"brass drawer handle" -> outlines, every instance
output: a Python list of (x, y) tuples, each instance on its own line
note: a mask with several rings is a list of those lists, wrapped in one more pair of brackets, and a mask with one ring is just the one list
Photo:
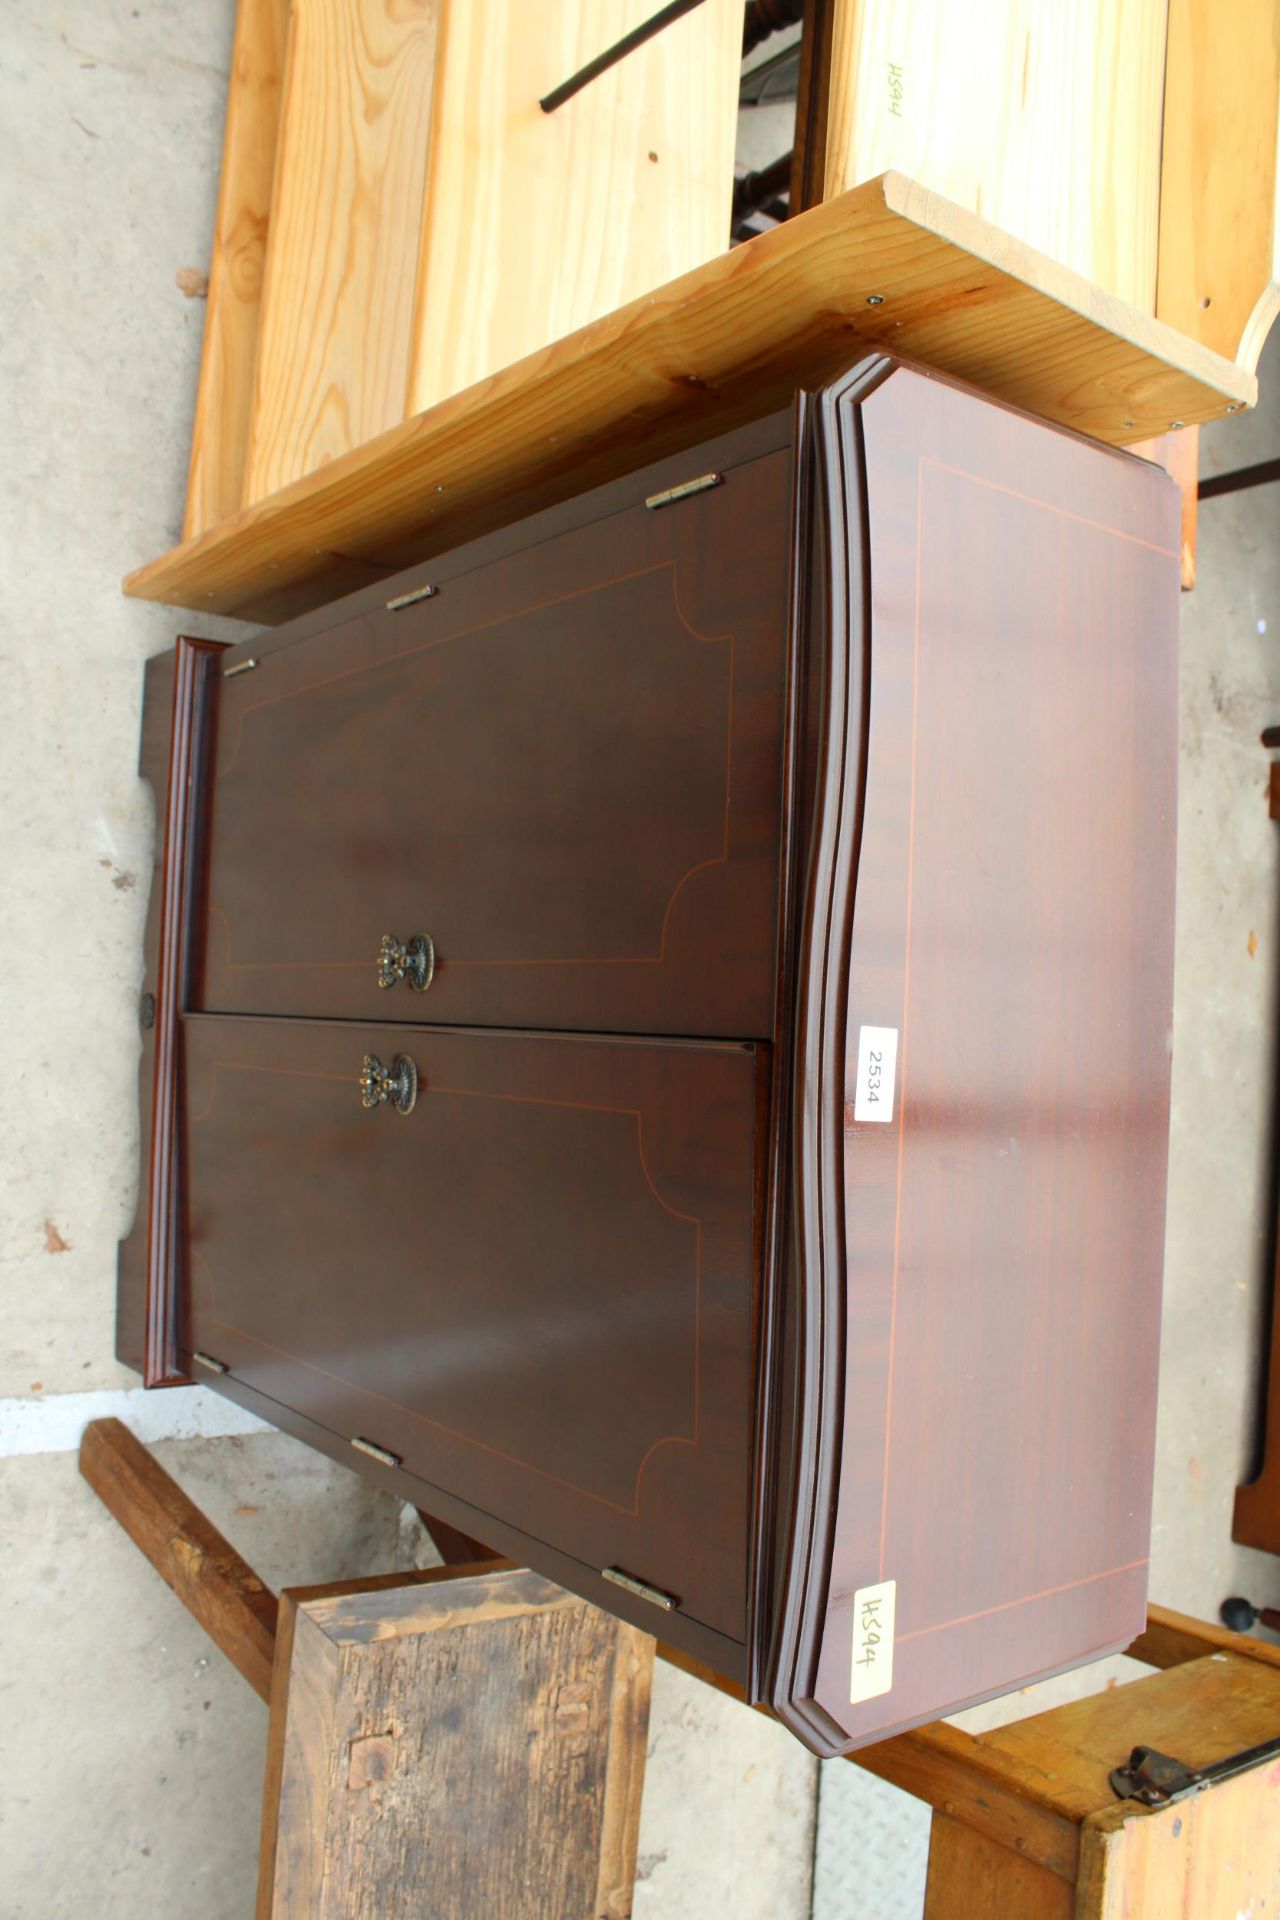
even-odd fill
[(403, 945), (392, 934), (384, 934), (381, 941), (377, 966), (378, 986), (383, 989), (389, 989), (405, 978), (416, 992), (425, 992), (432, 983), (435, 964), (435, 948), (430, 936), (416, 935)]
[(388, 1070), (375, 1054), (366, 1054), (359, 1080), (363, 1108), (372, 1110), (380, 1105), (390, 1103), (402, 1114), (410, 1114), (416, 1101), (418, 1086), (418, 1075), (415, 1063), (409, 1056), (402, 1054), (395, 1056), (392, 1067)]

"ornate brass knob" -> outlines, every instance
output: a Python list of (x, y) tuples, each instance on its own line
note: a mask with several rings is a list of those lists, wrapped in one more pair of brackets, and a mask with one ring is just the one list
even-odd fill
[(429, 936), (415, 935), (406, 943), (400, 943), (393, 934), (384, 934), (381, 941), (377, 966), (378, 986), (383, 989), (390, 988), (405, 978), (416, 992), (425, 992), (432, 982), (435, 963), (434, 945)]
[(366, 1054), (359, 1080), (363, 1108), (370, 1110), (390, 1102), (402, 1115), (411, 1112), (416, 1101), (418, 1086), (418, 1076), (415, 1063), (408, 1055), (396, 1055), (391, 1068), (387, 1069), (375, 1054)]

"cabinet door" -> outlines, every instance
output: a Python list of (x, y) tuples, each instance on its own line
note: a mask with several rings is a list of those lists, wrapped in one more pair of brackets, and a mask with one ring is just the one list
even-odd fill
[[(264, 653), (256, 670), (220, 682), (209, 788), (207, 895), (192, 1004), (206, 1010), (602, 1031), (768, 1037), (772, 1020), (790, 532), (790, 454), (784, 449), (727, 468), (720, 486), (656, 511), (641, 502), (442, 581), (435, 595), (397, 610), (363, 614)], [(429, 992), (379, 992), (377, 959), (382, 935), (430, 937), (437, 957)]]
[[(686, 1616), (742, 1641), (752, 1402), (754, 1140), (759, 1058), (751, 1046), (631, 1042), (196, 1017), (184, 1021), (188, 1116), (185, 1175), (190, 1251), (189, 1348), (213, 1355), (249, 1386), (346, 1439), (360, 1437), (399, 1456), (407, 1471), (598, 1570), (615, 1566), (675, 1595)], [(362, 1108), (358, 1078), (365, 1052), (415, 1060), (419, 1087), (412, 1112)]]

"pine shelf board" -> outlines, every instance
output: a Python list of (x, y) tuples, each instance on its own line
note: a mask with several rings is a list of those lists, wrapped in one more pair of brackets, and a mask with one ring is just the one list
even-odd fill
[(797, 385), (826, 379), (871, 344), (906, 355), (1051, 421), (1114, 445), (1133, 443), (1255, 404), (1254, 375), (899, 173), (888, 172), (792, 219), (398, 425), (130, 574), (124, 588), (131, 596), (273, 624), (371, 582), (786, 402)]

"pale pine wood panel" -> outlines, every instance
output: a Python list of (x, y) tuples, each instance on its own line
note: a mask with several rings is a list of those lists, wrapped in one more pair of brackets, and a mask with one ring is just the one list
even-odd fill
[(835, 0), (825, 181), (827, 198), (891, 168), (900, 170), (1150, 314), (1155, 300), (1166, 0), (966, 0)]
[(1210, 1765), (1273, 1736), (1280, 1725), (1280, 1672), (1245, 1655), (1213, 1654), (1001, 1727), (981, 1739), (985, 1752), (997, 1764), (1011, 1761), (1051, 1782), (1055, 1801), (1071, 1818), (1082, 1819), (1109, 1802), (1108, 1774), (1139, 1740), (1196, 1767)]
[(291, 0), (239, 0), (233, 49), (200, 374), (190, 455), (183, 539), (191, 539), (235, 513), (241, 504), (288, 27)]
[(652, 0), (464, 0), (449, 7), (442, 29), (437, 81), (437, 114), (413, 326), (414, 349), (404, 411), (414, 414), (723, 252), (728, 244), (742, 31), (741, 0), (707, 0), (548, 116), (538, 99), (654, 11)]
[(1157, 310), (1159, 317), (1253, 371), (1268, 331), (1280, 309), (1280, 190), (1280, 0), (1170, 0)]
[(1203, 1916), (1203, 1920), (1239, 1920), (1239, 1916), (1265, 1916), (1280, 1907), (1280, 1772), (1272, 1762), (1200, 1795), (1151, 1814), (1127, 1804), (1104, 1810), (1085, 1822), (1082, 1832), (1081, 1869), (1075, 1920), (1167, 1920), (1167, 1916)]
[(316, 470), (401, 420), (409, 365), (412, 308), (431, 129), (439, 0), (294, 0), (243, 491), (247, 505)]
[(870, 344), (904, 352), (1049, 419), (1118, 445), (1254, 403), (1257, 382), (1248, 374), (907, 179), (891, 174), (813, 209), (423, 414), (128, 577), (126, 591), (136, 596), (274, 622), (333, 597), (787, 403), (796, 385), (828, 380)]

